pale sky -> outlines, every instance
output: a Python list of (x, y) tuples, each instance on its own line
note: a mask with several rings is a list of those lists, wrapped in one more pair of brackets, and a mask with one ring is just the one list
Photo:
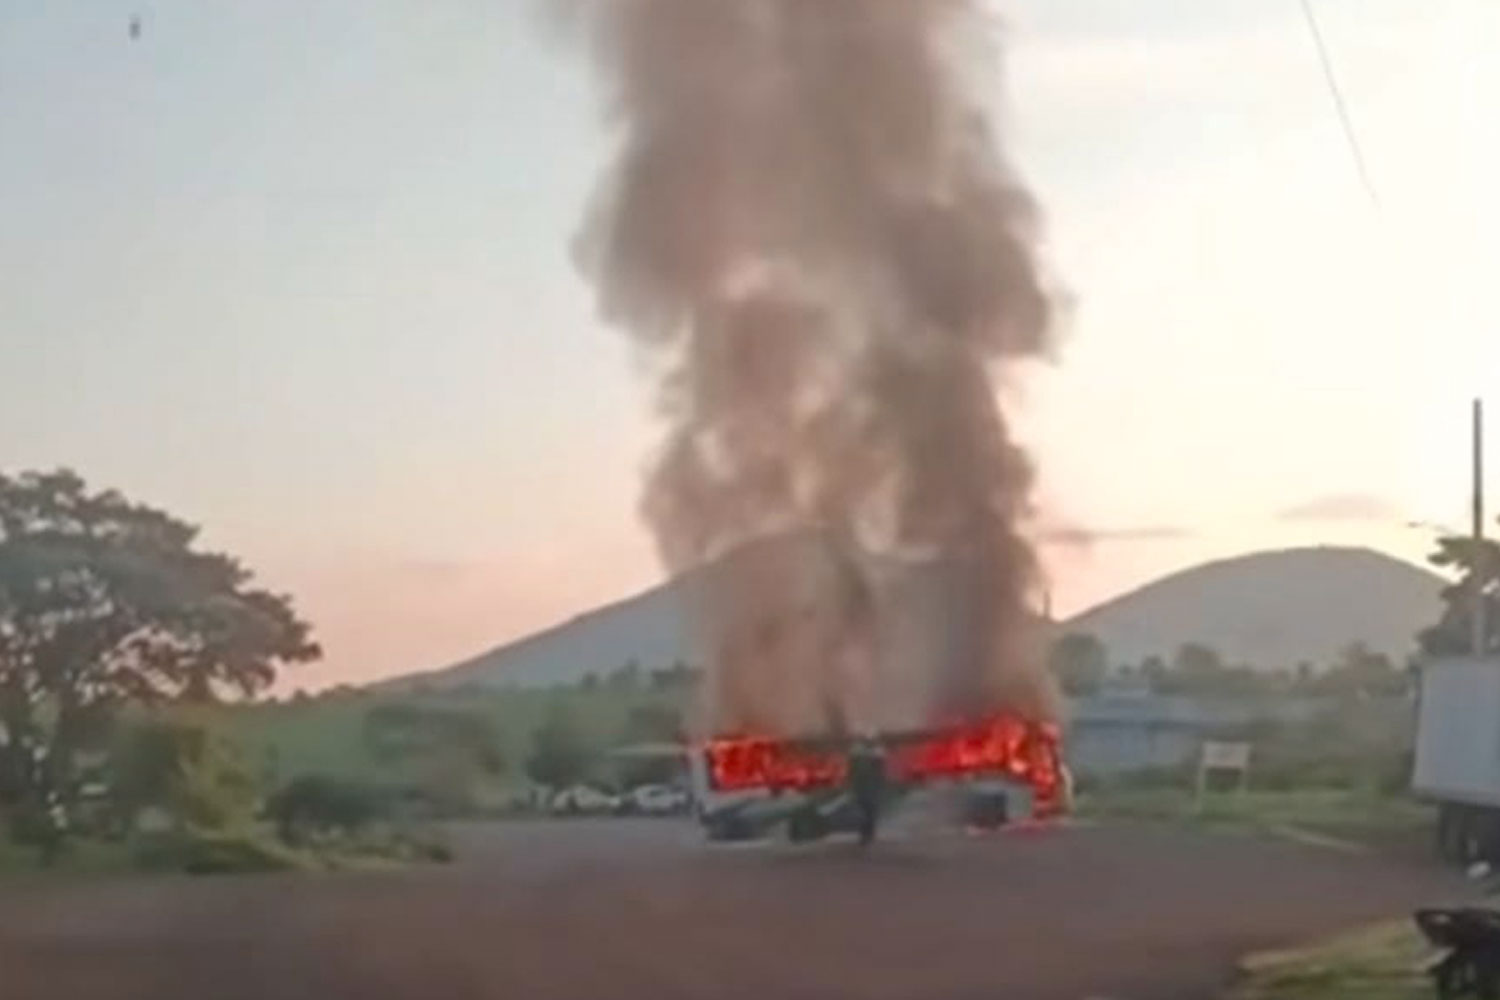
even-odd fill
[[(535, 0), (0, 0), (0, 470), (63, 465), (204, 525), (207, 543), (238, 553), (314, 621), (329, 655), (287, 683), (315, 687), (441, 665), (652, 584), (660, 575), (634, 511), (639, 474), (652, 440), (647, 386), (615, 332), (601, 326), (568, 257), (569, 240), (608, 151), (588, 65), (535, 18)], [(1049, 220), (1047, 258), (1076, 301), (1056, 364), (1025, 372), (1005, 391), (1040, 465), (1047, 520), (1102, 531), (1092, 548), (1048, 547), (1056, 610), (1073, 611), (1172, 569), (1252, 549), (1311, 543), (1363, 544), (1418, 560), (1429, 542), (1408, 520), (1463, 523), (1468, 397), (1480, 391), (1494, 400), (1493, 466), (1500, 458), (1500, 316), (1489, 276), (1500, 252), (1499, 8), (1490, 0), (1315, 0), (1380, 200), (1377, 209), (1362, 191), (1296, 0), (1000, 0), (1009, 76), (992, 96)]]

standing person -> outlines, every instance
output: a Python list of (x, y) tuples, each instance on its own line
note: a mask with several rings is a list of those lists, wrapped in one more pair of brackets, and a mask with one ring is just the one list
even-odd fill
[(883, 747), (876, 741), (867, 737), (857, 741), (851, 751), (848, 776), (850, 791), (858, 816), (858, 832), (861, 845), (866, 846), (872, 843), (876, 835), (879, 811), (886, 783), (886, 761)]

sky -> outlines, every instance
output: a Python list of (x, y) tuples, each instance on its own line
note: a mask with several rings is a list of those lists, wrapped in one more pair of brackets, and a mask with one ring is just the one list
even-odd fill
[[(570, 258), (570, 241), (611, 149), (589, 64), (529, 0), (256, 0), (0, 0), (0, 470), (66, 466), (203, 525), (204, 544), (241, 554), (268, 587), (292, 593), (325, 644), (325, 661), (297, 669), (285, 685), (315, 688), (440, 666), (653, 584), (661, 575), (635, 504), (654, 436), (647, 379), (619, 333), (602, 324)], [(1014, 374), (1000, 389), (1036, 459), (1054, 611), (1072, 612), (1177, 568), (1250, 550), (1316, 543), (1367, 545), (1417, 562), (1433, 533), (1410, 522), (1461, 526), (1466, 515), (1468, 399), (1486, 393), (1500, 416), (1500, 310), (1485, 266), (1500, 258), (1500, 143), (1490, 122), (1500, 94), (1500, 8), (1488, 0), (1314, 0), (1372, 179), (1374, 199), (1362, 187), (1296, 0), (995, 0), (1005, 73), (989, 93), (1016, 162), (1046, 211), (1045, 261), (1071, 299), (1057, 357)], [(1486, 454), (1500, 469), (1500, 425)]]

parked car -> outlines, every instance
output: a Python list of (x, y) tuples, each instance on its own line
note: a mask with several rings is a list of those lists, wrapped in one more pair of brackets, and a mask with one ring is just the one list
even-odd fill
[(579, 784), (559, 791), (552, 799), (551, 806), (553, 812), (573, 814), (590, 814), (594, 815), (617, 812), (620, 807), (620, 798), (588, 785)]
[(671, 815), (686, 811), (689, 803), (689, 796), (680, 789), (667, 785), (653, 784), (638, 786), (627, 795), (633, 811), (648, 815)]

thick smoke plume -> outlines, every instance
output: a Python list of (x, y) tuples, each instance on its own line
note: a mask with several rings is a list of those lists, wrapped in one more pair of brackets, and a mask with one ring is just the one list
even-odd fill
[(1038, 564), (1019, 526), (1029, 512), (1031, 469), (998, 405), (994, 382), (1008, 364), (1046, 351), (1053, 308), (1033, 255), (1035, 208), (1007, 165), (981, 101), (967, 87), (986, 60), (974, 40), (988, 35), (977, 4), (968, 0), (573, 0), (610, 87), (621, 149), (581, 239), (580, 254), (608, 320), (627, 330), (656, 365), (666, 436), (642, 505), (670, 570), (702, 567), (699, 618), (711, 663), (710, 726), (781, 733), (908, 724), (1005, 705), (1040, 713), (1051, 709), (1051, 689), (1038, 663), (1033, 606)]

